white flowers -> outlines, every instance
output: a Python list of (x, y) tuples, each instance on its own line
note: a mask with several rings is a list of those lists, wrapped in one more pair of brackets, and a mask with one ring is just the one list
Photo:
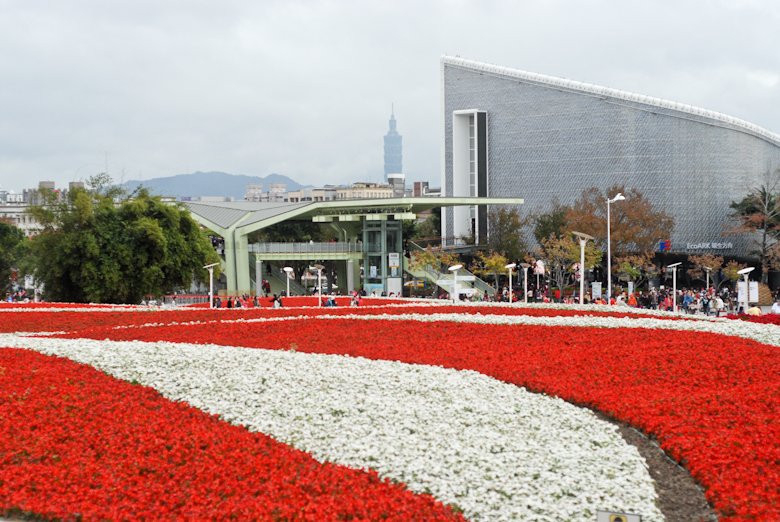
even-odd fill
[(596, 508), (642, 513), (644, 521), (664, 520), (655, 505), (656, 495), (645, 464), (634, 448), (625, 444), (614, 426), (598, 420), (590, 411), (492, 379), (475, 372), (347, 357), (204, 345), (25, 338), (5, 335), (4, 345), (26, 347), (90, 364), (116, 377), (152, 386), (172, 400), (179, 400), (312, 453), (317, 458), (358, 468), (369, 467), (390, 478), (406, 483), (414, 492), (429, 492), (446, 504), (457, 504), (469, 520), (594, 520)]

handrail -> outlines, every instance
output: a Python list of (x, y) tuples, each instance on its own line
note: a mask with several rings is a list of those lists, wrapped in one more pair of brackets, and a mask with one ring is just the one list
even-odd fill
[(254, 243), (247, 246), (250, 253), (271, 254), (282, 253), (361, 253), (364, 251), (362, 241), (356, 242), (299, 242), (283, 243), (279, 242), (275, 243)]
[[(271, 268), (271, 274), (279, 280), (286, 285), (287, 281), (287, 273), (281, 270), (275, 266), (268, 264)], [(308, 295), (308, 293), (303, 286), (297, 283), (294, 279), (290, 278), (289, 281), (291, 292), (293, 291), (299, 295)]]

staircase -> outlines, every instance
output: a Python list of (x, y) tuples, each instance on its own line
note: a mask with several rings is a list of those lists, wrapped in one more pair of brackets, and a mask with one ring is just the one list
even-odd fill
[[(455, 275), (448, 271), (441, 272), (430, 266), (412, 268), (407, 258), (403, 256), (403, 267), (406, 272), (417, 279), (430, 282), (442, 288), (448, 292), (452, 293), (452, 283), (445, 282), (453, 282), (456, 278), (460, 291), (468, 293), (473, 290), (483, 295), (493, 296), (497, 291), (492, 286), (480, 279), (470, 272), (462, 268), (458, 270)], [(411, 241), (408, 243), (411, 250), (426, 250)]]
[[(264, 274), (261, 274), (260, 281), (265, 276), (271, 286), (271, 293), (279, 294), (287, 289), (287, 275), (284, 271), (269, 263), (263, 263)], [(256, 285), (257, 277), (255, 266), (255, 254), (249, 253), (250, 263), (250, 280), (253, 289), (258, 287)], [(290, 295), (309, 295), (304, 287), (297, 283), (294, 279), (290, 279)], [(267, 271), (270, 266), (270, 273)]]
[[(268, 265), (271, 268), (270, 275), (278, 280), (282, 284), (285, 291), (287, 287), (287, 273), (273, 265)], [(308, 293), (303, 286), (297, 283), (294, 279), (289, 279), (289, 286), (291, 295), (308, 295)]]

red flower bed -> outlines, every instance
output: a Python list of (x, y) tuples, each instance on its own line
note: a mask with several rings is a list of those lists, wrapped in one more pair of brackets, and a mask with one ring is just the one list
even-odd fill
[(735, 319), (764, 324), (771, 324), (780, 326), (780, 314), (768, 314), (760, 316), (754, 316), (745, 314), (741, 315), (732, 315), (727, 316), (728, 319)]
[(708, 498), (721, 513), (732, 520), (780, 520), (780, 371), (779, 349), (748, 340), (707, 333), (640, 329), (591, 329), (567, 327), (487, 325), (445, 322), (431, 323), (348, 319), (333, 321), (318, 320), (222, 324), (217, 331), (212, 325), (172, 326), (95, 332), (97, 339), (197, 342), (338, 354), (476, 370), (499, 379), (604, 411), (658, 438), (663, 448), (688, 467), (694, 477), (706, 486)]
[[(577, 311), (573, 310), (522, 308), (417, 305), (411, 302), (406, 306), (387, 306), (388, 301), (363, 300), (364, 306), (358, 307), (343, 306), (302, 309), (293, 307), (278, 309), (267, 308), (257, 309), (218, 309), (190, 308), (159, 310), (80, 312), (76, 311), (50, 311), (0, 312), (0, 333), (20, 332), (94, 332), (98, 329), (120, 326), (131, 326), (147, 324), (166, 324), (196, 321), (213, 321), (278, 317), (358, 314), (363, 315), (375, 315), (382, 314), (397, 315), (411, 313), (429, 314), (434, 313), (449, 313), (495, 315), (524, 315), (538, 317), (573, 316), (624, 317), (634, 318), (647, 316), (622, 312)], [(657, 317), (661, 319), (679, 319), (672, 317)]]
[(313, 520), (464, 520), (428, 495), (415, 495), (400, 485), (380, 480), (375, 474), (317, 462), (311, 456), (274, 441), (269, 437), (230, 425), (189, 406), (164, 399), (153, 390), (111, 378), (90, 367), (24, 350), (0, 347), (0, 420), (0, 515), (11, 510), (68, 520)]

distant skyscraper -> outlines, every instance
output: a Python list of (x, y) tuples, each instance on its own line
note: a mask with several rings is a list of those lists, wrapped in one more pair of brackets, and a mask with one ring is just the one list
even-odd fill
[(385, 183), (388, 179), (388, 174), (398, 174), (402, 173), (402, 137), (396, 130), (396, 122), (393, 109), (391, 104), (391, 117), (389, 124), (390, 129), (387, 135), (384, 136), (384, 165)]

